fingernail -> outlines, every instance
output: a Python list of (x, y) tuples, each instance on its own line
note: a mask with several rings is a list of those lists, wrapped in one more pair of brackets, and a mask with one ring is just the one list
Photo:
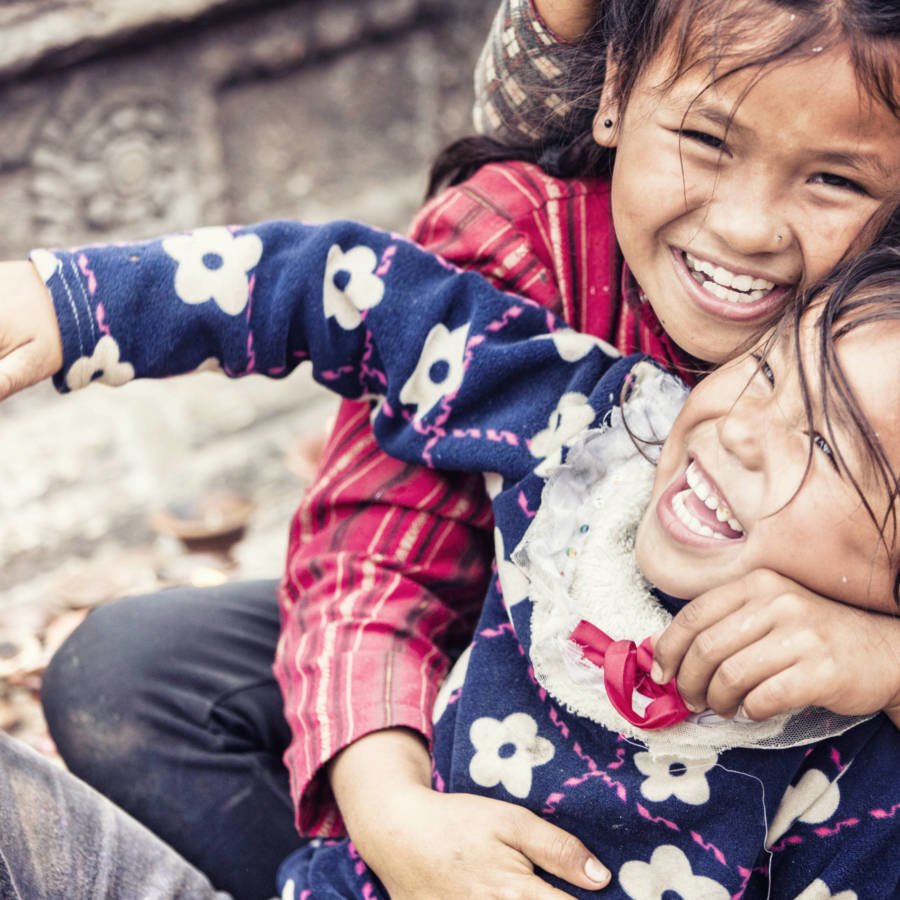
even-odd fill
[(658, 662), (654, 661), (652, 665), (650, 674), (653, 681), (658, 684), (663, 684), (663, 672), (662, 668)]
[(700, 713), (704, 711), (704, 707), (685, 701), (685, 704), (690, 711), (695, 714)]
[(598, 884), (606, 884), (610, 877), (610, 872), (595, 859), (589, 856), (584, 866), (584, 872), (589, 879)]

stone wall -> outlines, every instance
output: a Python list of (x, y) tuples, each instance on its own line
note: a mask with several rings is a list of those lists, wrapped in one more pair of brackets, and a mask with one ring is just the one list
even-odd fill
[[(487, 26), (491, 6), (470, 0), (449, 4), (435, 0), (296, 0), (274, 4), (211, 0), (70, 0), (29, 2), (4, 7), (0, 81), (0, 203), (4, 213), (0, 255), (19, 255), (34, 244), (64, 244), (152, 234), (202, 223), (290, 216), (312, 219), (349, 215), (400, 228), (421, 195), (427, 161), (444, 142), (469, 130), (471, 68)], [(56, 68), (73, 57), (89, 57)]]
[[(346, 216), (401, 229), (421, 199), (428, 161), (450, 138), (470, 132), (471, 73), (495, 6), (482, 0), (302, 0), (262, 3), (210, 0), (20, 0), (0, 8), (0, 191), (0, 258), (25, 254), (31, 247), (139, 237), (197, 225), (285, 216), (316, 220)], [(332, 405), (300, 372), (280, 383), (254, 377), (231, 383), (211, 374), (110, 390), (99, 385), (62, 399), (44, 384), (0, 405), (4, 460), (0, 489), (0, 604), (42, 597), (52, 602), (56, 574), (77, 564), (90, 593), (111, 571), (129, 568), (116, 555), (122, 547), (148, 545), (147, 513), (162, 500), (224, 483), (253, 497), (258, 510), (251, 533), (238, 550), (239, 574), (279, 574), (288, 517), (303, 487), (283, 463), (299, 437), (320, 432)]]

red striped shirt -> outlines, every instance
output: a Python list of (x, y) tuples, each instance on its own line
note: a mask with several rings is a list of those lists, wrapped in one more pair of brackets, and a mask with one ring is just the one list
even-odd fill
[[(294, 739), (286, 754), (299, 828), (303, 834), (338, 835), (343, 826), (322, 767), (342, 748), (374, 730), (404, 726), (431, 737), (431, 708), (453, 651), (464, 647), (479, 611), (492, 565), (492, 515), (481, 477), (433, 472), (385, 456), (373, 440), (367, 404), (344, 402), (316, 477), (292, 522), (286, 573), (279, 592), (283, 627), (274, 665)], [(610, 341), (625, 353), (641, 350), (664, 362), (677, 364), (681, 358), (635, 290), (628, 290), (612, 232), (606, 180), (562, 181), (525, 162), (487, 165), (466, 183), (445, 192), (422, 209), (412, 226), (412, 238), (459, 267), (478, 270), (501, 289), (528, 297), (562, 315), (572, 326)]]

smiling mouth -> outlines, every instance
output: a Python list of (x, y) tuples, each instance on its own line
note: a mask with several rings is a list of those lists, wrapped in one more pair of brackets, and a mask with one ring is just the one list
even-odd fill
[(699, 258), (686, 251), (681, 251), (682, 258), (691, 277), (706, 291), (722, 301), (739, 304), (752, 304), (764, 299), (778, 287), (776, 283), (746, 274), (738, 274), (713, 263)]
[(687, 530), (696, 535), (717, 540), (736, 540), (744, 537), (744, 529), (727, 504), (720, 496), (716, 488), (693, 459), (688, 466), (684, 476), (685, 487), (673, 495), (671, 502), (671, 509), (675, 516)]

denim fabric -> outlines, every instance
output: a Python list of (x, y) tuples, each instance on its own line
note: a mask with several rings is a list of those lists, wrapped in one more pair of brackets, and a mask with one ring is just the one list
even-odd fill
[(226, 899), (230, 895), (214, 890), (206, 878), (155, 836), (84, 783), (13, 738), (0, 731), (0, 899), (5, 900), (98, 900), (117, 898), (123, 900)]
[(276, 869), (283, 858), (303, 842), (294, 829), (287, 771), (280, 760), (290, 738), (280, 695), (271, 670), (279, 625), (274, 581), (258, 581), (205, 589), (177, 588), (149, 596), (128, 598), (94, 611), (56, 654), (44, 678), (43, 702), (51, 733), (70, 769), (168, 843), (219, 886), (241, 900), (259, 900), (273, 895)]

